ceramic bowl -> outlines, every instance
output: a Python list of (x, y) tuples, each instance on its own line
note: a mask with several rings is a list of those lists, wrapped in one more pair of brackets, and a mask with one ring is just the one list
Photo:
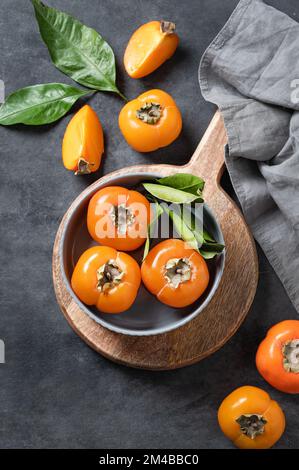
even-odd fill
[[(180, 327), (193, 319), (202, 312), (214, 295), (221, 279), (225, 261), (225, 251), (212, 260), (207, 261), (210, 274), (210, 282), (204, 294), (193, 304), (184, 308), (176, 309), (162, 304), (141, 285), (135, 302), (128, 311), (118, 314), (101, 313), (94, 307), (86, 306), (80, 301), (71, 288), (70, 281), (75, 264), (82, 253), (88, 248), (96, 244), (91, 238), (88, 232), (86, 222), (87, 208), (90, 199), (96, 191), (108, 185), (117, 185), (131, 188), (146, 180), (151, 180), (161, 175), (138, 173), (113, 178), (107, 185), (100, 180), (92, 186), (91, 191), (85, 191), (85, 198), (78, 198), (78, 203), (74, 202), (68, 215), (61, 238), (59, 249), (62, 274), (69, 293), (82, 310), (96, 322), (108, 329), (121, 334), (128, 335), (142, 336), (162, 334)], [(204, 226), (217, 241), (224, 244), (223, 234), (215, 217), (207, 204), (204, 204), (203, 212)], [(130, 253), (140, 263), (142, 259), (143, 247), (141, 249)]]

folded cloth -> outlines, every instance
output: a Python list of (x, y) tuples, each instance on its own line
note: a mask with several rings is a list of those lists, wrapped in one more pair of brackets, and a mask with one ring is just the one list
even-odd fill
[(241, 0), (227, 23), (203, 55), (199, 71), (200, 86), (204, 98), (218, 106), (223, 116), (228, 136), (228, 151), (226, 155), (226, 163), (234, 188), (239, 199), (246, 219), (256, 239), (262, 248), (283, 284), (295, 307), (299, 312), (299, 23), (260, 0)]

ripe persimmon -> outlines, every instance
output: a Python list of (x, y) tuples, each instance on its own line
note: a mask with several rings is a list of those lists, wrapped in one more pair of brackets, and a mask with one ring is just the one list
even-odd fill
[(119, 252), (110, 247), (100, 246), (95, 246), (85, 251), (79, 259), (74, 269), (71, 280), (72, 288), (81, 301), (88, 305), (95, 305), (98, 310), (105, 313), (119, 313), (129, 309), (135, 300), (141, 281), (140, 269), (138, 263), (129, 255), (125, 253)]
[(131, 147), (140, 152), (149, 152), (168, 145), (174, 141), (180, 134), (182, 127), (182, 121), (181, 114), (175, 102), (171, 96), (162, 90), (154, 89), (144, 93), (135, 99), (127, 103), (122, 109), (119, 116), (119, 126), (122, 133), (127, 142)]
[(278, 390), (288, 393), (299, 393), (299, 320), (285, 320), (273, 326), (268, 332), (265, 338), (259, 346), (256, 356), (256, 364), (259, 372), (265, 380)]
[(118, 186), (106, 187), (96, 192), (89, 202), (87, 217), (87, 225), (89, 233), (94, 240), (104, 245), (109, 246), (122, 251), (131, 251), (137, 249), (145, 242), (147, 235), (147, 227), (150, 220), (150, 205), (147, 199), (139, 192)]
[(219, 424), (224, 434), (238, 447), (244, 449), (266, 449), (272, 447), (283, 434), (285, 427), (285, 418), (282, 410), (276, 401), (272, 400), (268, 393), (256, 387), (250, 386), (244, 386), (235, 390), (224, 399), (218, 411), (218, 418)]
[(188, 246), (184, 241), (177, 239), (169, 239), (157, 244), (148, 254), (142, 264), (141, 270), (142, 280), (149, 291), (153, 294), (163, 303), (176, 308), (184, 307), (193, 303), (201, 296), (208, 286), (209, 280), (209, 273), (207, 265), (202, 256), (196, 251)]

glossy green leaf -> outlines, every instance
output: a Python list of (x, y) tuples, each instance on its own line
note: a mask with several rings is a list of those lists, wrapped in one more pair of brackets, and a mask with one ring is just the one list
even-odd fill
[(168, 214), (173, 223), (174, 226), (178, 234), (181, 238), (183, 240), (188, 243), (189, 246), (195, 250), (198, 251), (198, 244), (193, 232), (192, 231), (184, 221), (181, 215), (176, 212), (165, 207), (164, 208), (164, 209)]
[(224, 245), (221, 244), (216, 242), (212, 243), (210, 243), (204, 242), (202, 245), (203, 250), (218, 253), (222, 252), (224, 248)]
[(0, 125), (10, 125), (20, 123), (30, 125), (38, 125), (47, 124), (56, 121), (64, 115), (78, 99), (90, 93), (89, 91), (81, 90), (71, 86), (59, 83), (50, 83), (26, 87), (18, 90), (11, 94), (0, 108)]
[(162, 178), (158, 179), (157, 182), (162, 185), (167, 186), (197, 195), (200, 195), (204, 188), (205, 183), (203, 179), (198, 177), (191, 174), (181, 173), (177, 173), (177, 174)]
[(218, 252), (208, 252), (204, 250), (201, 248), (200, 247), (199, 251), (203, 258), (207, 260), (210, 259), (212, 259), (220, 253)]
[(197, 243), (197, 246), (199, 251), (205, 259), (211, 259), (221, 253), (224, 249), (224, 245), (216, 242), (213, 238), (207, 231), (206, 229), (200, 230), (196, 227), (194, 213), (192, 217), (185, 218), (185, 213), (183, 210), (181, 213), (181, 217), (184, 223), (188, 229), (193, 235)]
[(201, 231), (192, 229), (192, 230), (197, 241), (199, 247), (203, 244), (204, 240), (203, 233)]
[(193, 222), (190, 228), (191, 228), (198, 243), (199, 249), (200, 252), (205, 259), (210, 259), (216, 256), (224, 250), (224, 245), (217, 243), (209, 233), (205, 229), (201, 230), (196, 228), (193, 219)]
[(147, 234), (147, 238), (145, 244), (143, 256), (143, 260), (145, 259), (148, 254), (150, 247), (150, 241), (152, 234), (154, 228), (157, 222), (157, 221), (162, 214), (163, 213), (163, 209), (160, 204), (156, 202), (155, 205), (155, 212), (151, 221), (148, 225)]
[(204, 239), (204, 240), (200, 247), (200, 252), (205, 259), (209, 259), (213, 258), (223, 252), (225, 246), (215, 241), (211, 236), (205, 229), (203, 233)]
[(108, 43), (95, 30), (84, 25), (71, 16), (54, 8), (48, 7), (39, 0), (31, 0), (35, 10), (35, 14), (38, 22), (41, 35), (48, 48), (52, 60), (57, 68), (77, 82), (87, 87), (98, 90), (115, 92), (122, 96), (115, 83), (116, 79), (115, 60), (114, 54)]
[(205, 241), (214, 243), (215, 241), (211, 235), (205, 230), (203, 232), (203, 236)]
[(183, 211), (182, 209), (181, 215), (184, 221), (184, 222), (193, 233), (197, 241), (198, 246), (200, 247), (204, 241), (204, 238), (203, 231), (199, 229), (196, 223), (197, 219), (198, 220), (196, 216), (196, 212), (192, 211), (189, 206), (183, 206)]
[(147, 183), (143, 183), (144, 188), (152, 195), (159, 199), (164, 201), (173, 203), (178, 204), (190, 203), (195, 201), (202, 202), (202, 200), (199, 195), (195, 195), (184, 191), (159, 184)]

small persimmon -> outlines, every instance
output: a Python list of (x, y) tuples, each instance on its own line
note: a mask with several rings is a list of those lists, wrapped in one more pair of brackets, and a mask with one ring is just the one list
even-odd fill
[(89, 202), (87, 217), (87, 224), (88, 230), (92, 238), (99, 243), (124, 251), (131, 251), (137, 249), (145, 242), (147, 235), (147, 227), (150, 220), (150, 205), (147, 199), (139, 192), (118, 186), (106, 187), (96, 192)]
[(104, 140), (102, 127), (98, 117), (94, 110), (89, 105), (85, 105), (73, 116), (66, 129), (63, 140), (62, 149), (62, 153), (63, 163), (66, 169), (74, 171), (76, 175), (88, 174), (98, 170), (101, 162), (102, 155), (104, 151)]
[(238, 448), (245, 449), (267, 449), (273, 446), (279, 440), (285, 429), (285, 418), (282, 410), (276, 401), (272, 400), (268, 393), (254, 386), (242, 386), (231, 393), (222, 402), (218, 411), (218, 419), (220, 427), (223, 432)]
[(191, 248), (183, 241), (179, 239), (168, 239), (158, 244), (153, 248), (149, 252), (142, 264), (141, 273), (143, 282), (149, 291), (156, 296), (158, 300), (167, 305), (177, 308), (185, 307), (193, 303), (203, 294), (207, 287), (209, 282), (209, 273), (207, 265), (204, 259), (198, 252)]
[(141, 280), (140, 269), (138, 264), (130, 255), (117, 251), (111, 247), (95, 246), (85, 251), (79, 259), (74, 269), (71, 280), (72, 289), (82, 302), (88, 305), (95, 305), (98, 310), (105, 313), (119, 313), (129, 309), (134, 302), (137, 295)]
[(135, 99), (127, 103), (122, 109), (119, 116), (119, 126), (122, 133), (127, 142), (131, 147), (140, 152), (149, 152), (168, 145), (172, 143), (180, 134), (182, 127), (182, 121), (181, 114), (175, 102), (171, 96), (162, 90), (154, 89), (144, 93)]
[(168, 21), (151, 21), (141, 26), (134, 32), (129, 41), (124, 56), (124, 66), (129, 76), (133, 78), (140, 78), (149, 74), (155, 70), (174, 54), (179, 42), (179, 38), (175, 32), (175, 24)]

